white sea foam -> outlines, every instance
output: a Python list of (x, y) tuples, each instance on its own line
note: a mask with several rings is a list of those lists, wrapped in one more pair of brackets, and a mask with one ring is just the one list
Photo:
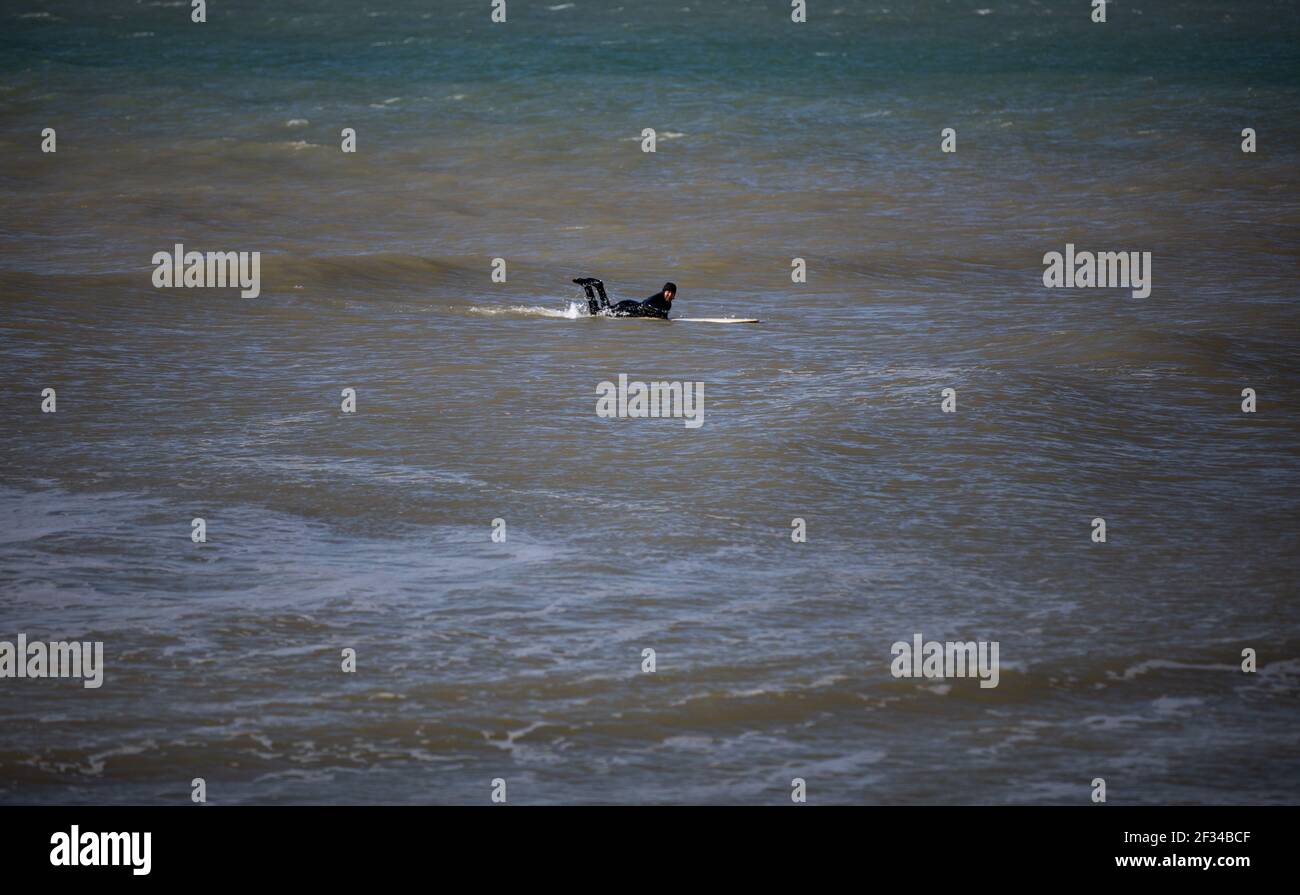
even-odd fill
[(534, 316), (567, 319), (576, 319), (582, 315), (579, 304), (571, 301), (567, 308), (563, 310), (538, 306), (523, 306), (519, 305), (504, 307), (491, 308), (472, 306), (468, 309), (471, 313), (487, 316)]
[[(687, 135), (683, 132), (665, 131), (656, 135), (658, 140), (665, 140), (678, 139)], [(621, 138), (621, 142), (640, 142), (644, 137), (638, 135)]]
[(1128, 668), (1120, 675), (1108, 671), (1108, 677), (1130, 680), (1152, 671), (1161, 670), (1191, 670), (1214, 671), (1233, 671), (1237, 670), (1236, 666), (1223, 664), (1207, 664), (1185, 663), (1161, 659), (1145, 660)]

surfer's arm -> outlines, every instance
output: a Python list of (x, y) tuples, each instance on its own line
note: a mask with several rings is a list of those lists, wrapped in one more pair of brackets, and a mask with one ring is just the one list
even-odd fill
[(657, 294), (641, 302), (639, 306), (641, 316), (667, 318), (670, 310), (670, 304), (663, 299), (662, 294)]

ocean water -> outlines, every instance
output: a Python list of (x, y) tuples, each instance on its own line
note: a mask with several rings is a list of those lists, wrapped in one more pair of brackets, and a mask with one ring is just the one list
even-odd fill
[[(1082, 1), (816, 2), (797, 26), (784, 2), (508, 2), (508, 22), (492, 25), (489, 4), (422, 0), (210, 3), (207, 24), (190, 23), (188, 2), (2, 0), (0, 31), (0, 638), (103, 640), (105, 684), (0, 678), (0, 803), (186, 803), (199, 776), (212, 803), (485, 803), (498, 776), (513, 803), (785, 803), (798, 776), (815, 804), (1087, 803), (1098, 776), (1112, 804), (1300, 802), (1299, 421), (1300, 13), (1295, 2), (1114, 2), (1102, 26)], [(1000, 643), (1000, 684), (892, 677), (892, 643), (924, 638)], [(1151, 251), (1153, 291), (1043, 288), (1043, 255), (1069, 243), (1085, 251)], [(153, 253), (187, 250), (262, 252), (262, 294), (152, 287)], [(618, 378), (704, 382), (704, 424), (597, 417), (596, 387)], [(618, 300), (679, 283), (675, 315), (761, 317), (754, 327), (590, 319), (575, 314), (575, 275), (600, 275)], [(1242, 128), (1257, 129), (1258, 152), (1241, 152)], [(40, 412), (43, 388), (57, 389), (57, 413)], [(342, 128), (356, 129), (357, 153), (340, 152)], [(939, 151), (944, 127), (957, 130), (957, 153)], [(192, 518), (207, 520), (207, 543), (190, 541)], [(39, 151), (45, 127), (57, 130), (57, 153)], [(807, 283), (790, 281), (794, 257), (807, 260)], [(641, 152), (642, 129), (657, 129), (657, 152)], [(342, 389), (356, 389), (357, 412), (340, 412)], [(1257, 391), (1258, 412), (1242, 413), (1242, 388)], [(957, 413), (941, 412), (942, 389), (956, 389)], [(793, 518), (807, 520), (807, 543), (791, 541)]]

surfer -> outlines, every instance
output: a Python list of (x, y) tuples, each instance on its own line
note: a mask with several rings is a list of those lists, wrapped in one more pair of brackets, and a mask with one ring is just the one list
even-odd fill
[(599, 315), (621, 317), (647, 317), (667, 319), (677, 288), (673, 282), (667, 282), (659, 292), (643, 301), (627, 300), (611, 305), (605, 291), (603, 283), (600, 279), (583, 277), (572, 280), (585, 289), (590, 314), (594, 316)]

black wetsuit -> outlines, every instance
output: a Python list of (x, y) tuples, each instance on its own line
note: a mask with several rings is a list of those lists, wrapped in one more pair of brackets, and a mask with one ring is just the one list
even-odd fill
[(666, 319), (671, 308), (670, 303), (661, 291), (641, 302), (633, 300), (626, 300), (612, 306), (609, 310), (612, 316), (627, 317), (653, 317)]
[(580, 278), (573, 281), (583, 287), (586, 293), (590, 315), (596, 316), (603, 313), (607, 316), (624, 317), (647, 317), (667, 319), (672, 304), (662, 290), (643, 301), (627, 300), (611, 305), (605, 291), (603, 282), (594, 278)]

